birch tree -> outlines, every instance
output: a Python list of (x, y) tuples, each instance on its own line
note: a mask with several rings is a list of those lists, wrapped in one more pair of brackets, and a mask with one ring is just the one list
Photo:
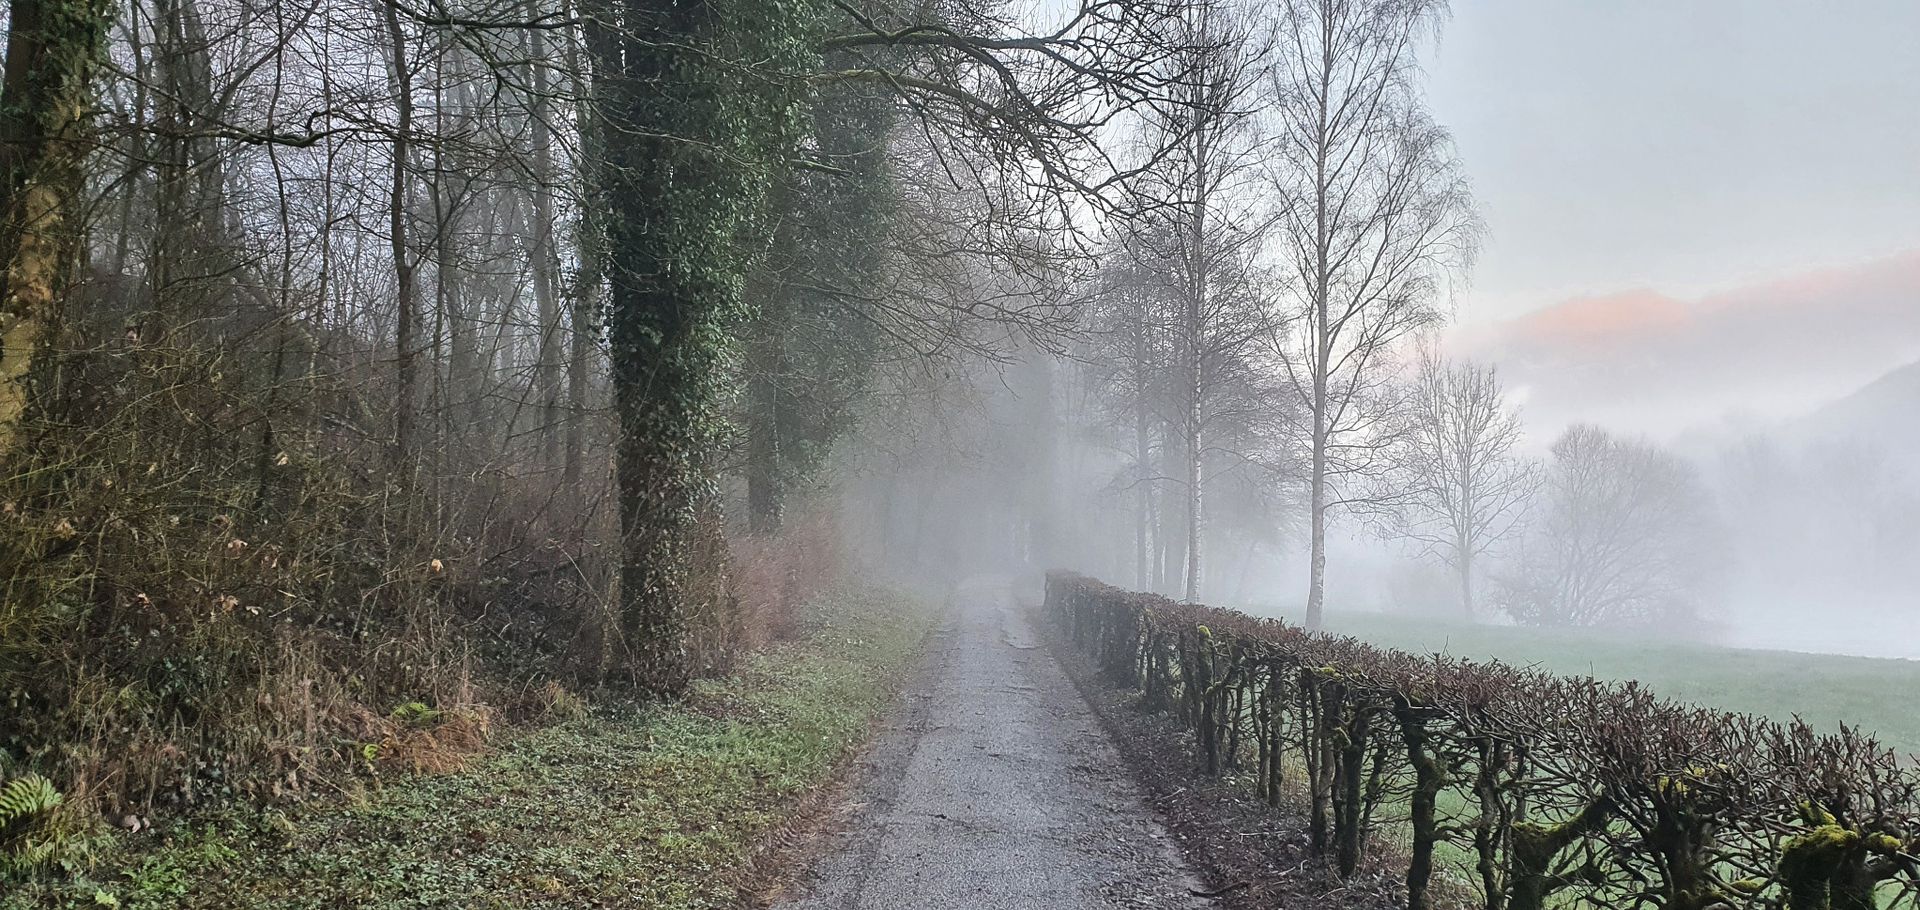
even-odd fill
[(1155, 107), (1143, 128), (1146, 164), (1138, 190), (1143, 197), (1128, 248), (1142, 259), (1143, 271), (1160, 276), (1146, 286), (1166, 299), (1164, 328), (1170, 353), (1170, 456), (1180, 460), (1171, 476), (1181, 493), (1182, 595), (1191, 602), (1200, 598), (1204, 571), (1206, 463), (1215, 403), (1261, 335), (1262, 313), (1252, 294), (1251, 260), (1266, 225), (1255, 176), (1262, 145), (1254, 127), (1265, 49), (1251, 28), (1224, 6), (1204, 4), (1187, 11), (1176, 26), (1181, 49), (1169, 103)]
[(1276, 255), (1288, 272), (1284, 326), (1273, 335), (1292, 391), (1306, 411), (1310, 566), (1304, 624), (1319, 628), (1324, 607), (1328, 515), (1366, 495), (1360, 482), (1385, 468), (1382, 433), (1393, 347), (1440, 317), (1447, 276), (1468, 265), (1477, 231), (1466, 186), (1446, 132), (1427, 116), (1414, 83), (1417, 47), (1447, 8), (1436, 0), (1288, 0), (1279, 11), (1274, 84), (1272, 177), (1280, 211)]

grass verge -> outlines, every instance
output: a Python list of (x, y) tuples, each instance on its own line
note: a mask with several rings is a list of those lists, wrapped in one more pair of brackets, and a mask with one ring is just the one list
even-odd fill
[(832, 777), (893, 699), (897, 679), (917, 654), (933, 615), (928, 606), (881, 589), (843, 586), (808, 607), (804, 632), (796, 642), (752, 656), (737, 676), (700, 684), (685, 702), (664, 706), (606, 706), (567, 722), (518, 736), (459, 773), (390, 781), (377, 792), (293, 812), (237, 813), (199, 820), (126, 847), (86, 877), (22, 885), (0, 899), (5, 910), (93, 906), (193, 908), (431, 908), (640, 907), (687, 910), (736, 906), (761, 840), (784, 822), (798, 798)]

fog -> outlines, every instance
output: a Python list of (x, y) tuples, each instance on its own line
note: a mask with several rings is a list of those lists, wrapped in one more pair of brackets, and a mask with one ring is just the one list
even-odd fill
[[(1863, 52), (1858, 41), (1904, 33), (1911, 7), (1871, 4), (1851, 23), (1728, 6), (1724, 16), (1647, 8), (1565, 29), (1570, 10), (1495, 2), (1416, 28), (1418, 51), (1392, 85), (1407, 144), (1369, 149), (1412, 181), (1401, 193), (1362, 184), (1350, 200), (1367, 212), (1418, 213), (1419, 225), (1378, 222), (1335, 229), (1334, 245), (1408, 263), (1389, 278), (1314, 270), (1300, 200), (1313, 194), (1287, 177), (1317, 152), (1292, 126), (1303, 102), (1265, 75), (1290, 66), (1288, 38), (1265, 39), (1253, 17), (1215, 24), (1243, 39), (1210, 59), (1217, 114), (1181, 125), (1211, 137), (1204, 149), (1148, 115), (1116, 129), (1155, 201), (1083, 235), (1087, 256), (1057, 274), (1073, 314), (1053, 334), (1007, 338), (942, 373), (949, 399), (902, 422), (869, 421), (842, 461), (866, 549), (930, 572), (1080, 570), (1116, 584), (1333, 627), (1356, 613), (1648, 634), (1745, 647), (1920, 659), (1920, 430), (1920, 226), (1913, 118), (1899, 114), (1914, 56)], [(1766, 49), (1787, 34), (1823, 65), (1785, 82)], [(1659, 40), (1637, 44), (1632, 78), (1616, 78), (1618, 39), (1657, 19)], [(1862, 83), (1896, 86), (1887, 97), (1849, 90)]]
[[(1586, 431), (1625, 452), (1620, 458), (1588, 456), (1580, 468), (1592, 482), (1641, 485), (1580, 498), (1570, 472), (1564, 429), (1542, 428), (1509, 401), (1525, 437), (1512, 456), (1535, 476), (1508, 529), (1475, 561), (1473, 622), (1593, 629), (1610, 636), (1644, 634), (1744, 647), (1920, 659), (1920, 480), (1910, 466), (1911, 432), (1900, 416), (1920, 403), (1920, 366), (1801, 415), (1735, 429), (1707, 422), (1662, 439), (1636, 429), (1585, 424)], [(1009, 362), (979, 363), (943, 378), (958, 387), (939, 407), (879, 416), (862, 430), (843, 483), (860, 548), (906, 575), (954, 580), (983, 572), (1031, 574), (1066, 566), (1122, 585), (1184, 597), (1187, 589), (1183, 491), (1163, 465), (1167, 453), (1156, 440), (1143, 467), (1134, 461), (1135, 428), (1114, 420), (1107, 366), (1072, 354), (1027, 351)], [(1203, 475), (1200, 600), (1301, 622), (1310, 591), (1304, 443), (1283, 424), (1248, 447), (1212, 449)], [(1370, 498), (1329, 521), (1326, 573), (1326, 625), (1337, 630), (1354, 613), (1466, 622), (1458, 573), (1443, 551), (1410, 527), (1416, 506), (1396, 498), (1394, 465), (1364, 483)], [(1569, 519), (1582, 510), (1609, 510), (1591, 526)], [(1577, 606), (1582, 584), (1605, 589)]]

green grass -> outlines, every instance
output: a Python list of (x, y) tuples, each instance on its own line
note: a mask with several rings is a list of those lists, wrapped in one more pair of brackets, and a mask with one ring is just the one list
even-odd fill
[(1663, 697), (1786, 721), (1797, 715), (1819, 729), (1832, 730), (1842, 722), (1870, 732), (1905, 756), (1920, 754), (1920, 713), (1913, 710), (1914, 693), (1920, 693), (1920, 661), (1728, 648), (1676, 641), (1655, 641), (1567, 631), (1479, 625), (1376, 614), (1328, 614), (1328, 629), (1384, 646), (1419, 653), (1441, 653), (1472, 659), (1495, 659), (1563, 674), (1613, 680), (1637, 680)]
[(659, 708), (607, 707), (570, 722), (520, 735), (458, 773), (388, 781), (376, 795), (284, 814), (237, 814), (174, 830), (162, 841), (124, 850), (117, 864), (94, 869), (88, 879), (30, 885), (0, 899), (7, 910), (67, 906), (218, 908), (494, 908), (575, 907), (719, 908), (735, 906), (746, 863), (763, 837), (786, 819), (797, 798), (829, 777), (891, 701), (895, 679), (918, 651), (932, 616), (926, 607), (881, 591), (864, 589), (835, 592), (815, 605), (803, 641), (752, 657), (736, 677), (700, 685), (685, 703)]

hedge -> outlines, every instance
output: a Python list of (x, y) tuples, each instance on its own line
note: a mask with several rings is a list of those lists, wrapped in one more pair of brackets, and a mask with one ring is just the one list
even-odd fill
[[(1409, 654), (1227, 610), (1126, 591), (1069, 572), (1047, 575), (1046, 606), (1116, 682), (1140, 690), (1143, 707), (1169, 712), (1191, 731), (1198, 773), (1250, 776), (1256, 795), (1274, 805), (1297, 793), (1308, 815), (1311, 848), (1346, 877), (1363, 862), (1404, 863), (1408, 907), (1434, 907), (1442, 892), (1469, 895), (1488, 910), (1535, 910), (1554, 905), (1645, 909), (1920, 907), (1920, 773), (1870, 736), (1844, 726), (1836, 733), (1661, 699), (1635, 684), (1563, 677), (1506, 665)], [(1458, 888), (1435, 887), (1436, 849), (1445, 843), (1469, 856)]]

